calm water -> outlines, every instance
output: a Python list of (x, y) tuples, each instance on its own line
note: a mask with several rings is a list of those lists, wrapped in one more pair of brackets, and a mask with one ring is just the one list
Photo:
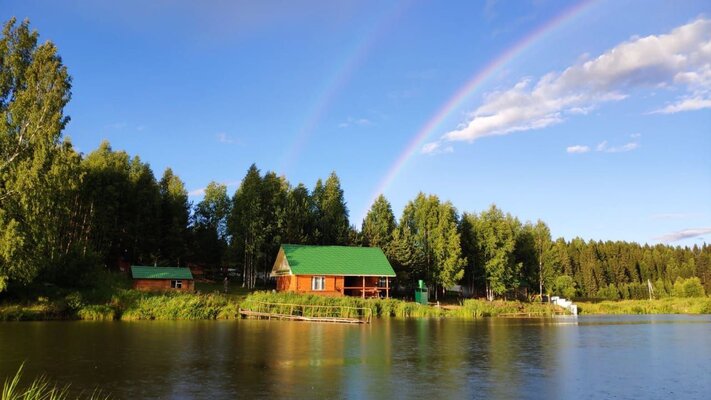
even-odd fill
[(206, 322), (54, 322), (0, 323), (0, 378), (12, 373), (23, 360), (29, 375), (44, 373), (56, 381), (71, 383), (73, 389), (91, 389), (99, 385), (119, 399), (163, 398), (167, 399), (200, 398), (426, 398), (438, 399), (475, 398), (541, 398), (558, 399), (575, 398), (708, 399), (711, 394), (711, 316), (628, 316), (620, 317), (582, 317), (577, 320), (524, 320), (490, 319), (478, 321), (428, 320), (384, 320), (365, 326), (270, 321)]

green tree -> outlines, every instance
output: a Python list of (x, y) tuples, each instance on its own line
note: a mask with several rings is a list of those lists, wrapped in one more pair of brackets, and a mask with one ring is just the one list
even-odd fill
[(332, 172), (323, 185), (319, 179), (314, 190), (314, 200), (316, 211), (318, 238), (318, 243), (326, 245), (344, 245), (348, 244), (350, 226), (348, 218), (349, 212), (344, 199), (344, 193), (340, 185), (340, 181), (335, 172)]
[[(461, 244), (458, 229), (456, 210), (449, 202), (441, 203), (437, 196), (420, 193), (415, 198), (407, 204), (403, 212), (393, 243), (399, 247), (398, 251), (408, 250), (409, 276), (411, 280), (424, 279), (433, 289), (437, 300), (439, 288), (451, 286), (462, 278), (466, 261), (461, 255)], [(407, 241), (406, 245), (397, 242), (403, 240)]]
[(538, 270), (539, 295), (542, 296), (544, 285), (551, 282), (555, 274), (554, 267), (554, 261), (552, 253), (552, 244), (550, 230), (546, 224), (539, 219), (533, 227), (533, 235), (535, 246)]
[(516, 242), (516, 230), (518, 222), (511, 215), (505, 214), (493, 204), (488, 210), (481, 213), (478, 219), (478, 226), (476, 227), (478, 248), (483, 264), (485, 274), (487, 299), (493, 300), (495, 295), (504, 295), (508, 289), (518, 286), (518, 277), (521, 266), (515, 262), (514, 253)]
[(308, 189), (301, 183), (288, 192), (286, 200), (286, 206), (284, 210), (284, 220), (283, 237), (284, 243), (299, 244), (305, 244), (314, 242), (315, 206)]
[(167, 168), (164, 172), (159, 184), (160, 191), (161, 205), (160, 209), (161, 231), (159, 249), (161, 262), (172, 265), (181, 266), (181, 262), (185, 262), (185, 259), (188, 253), (188, 227), (190, 207), (188, 200), (188, 194), (183, 182), (178, 176), (173, 173), (172, 169)]
[(192, 227), (195, 246), (195, 252), (193, 256), (196, 261), (203, 263), (214, 272), (222, 263), (226, 255), (228, 241), (227, 220), (231, 210), (231, 203), (227, 193), (227, 186), (213, 181), (209, 183), (205, 189), (203, 200), (196, 205), (194, 210)]
[(362, 234), (364, 239), (364, 243), (368, 246), (378, 247), (382, 249), (387, 253), (387, 247), (393, 239), (393, 233), (396, 227), (395, 217), (390, 204), (386, 198), (381, 194), (373, 203), (364, 220), (362, 226)]
[(77, 158), (68, 142), (60, 144), (61, 133), (70, 119), (64, 113), (64, 108), (71, 98), (71, 79), (53, 43), (48, 42), (38, 45), (38, 33), (30, 30), (28, 20), (18, 24), (14, 18), (4, 25), (0, 42), (0, 162), (0, 283), (2, 289), (11, 281), (28, 282), (35, 278), (43, 267), (57, 264), (59, 254), (66, 254), (76, 243), (63, 243), (65, 239), (58, 237), (72, 224), (66, 220), (72, 216), (72, 199), (76, 200), (74, 188), (81, 179)]
[(270, 171), (265, 174), (261, 180), (260, 189), (260, 195), (262, 231), (264, 238), (263, 244), (260, 250), (260, 257), (265, 285), (266, 287), (266, 278), (268, 274), (272, 263), (276, 258), (280, 246), (282, 242), (286, 224), (285, 219), (285, 212), (289, 190), (289, 185), (285, 178), (277, 176), (275, 173)]
[(232, 237), (233, 249), (242, 266), (243, 286), (251, 289), (255, 287), (257, 270), (260, 253), (265, 240), (262, 221), (263, 215), (262, 211), (261, 180), (260, 172), (256, 165), (252, 164), (232, 199), (232, 212), (229, 219), (229, 230)]
[(554, 283), (553, 292), (568, 299), (575, 297), (576, 292), (575, 283), (572, 277), (565, 275), (560, 275), (555, 279)]

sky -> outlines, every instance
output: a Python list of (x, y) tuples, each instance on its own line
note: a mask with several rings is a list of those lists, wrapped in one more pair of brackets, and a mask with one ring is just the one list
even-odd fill
[(201, 190), (212, 180), (226, 184), (232, 195), (251, 163), (284, 176), (294, 185), (302, 181), (309, 188), (335, 170), (341, 180), (352, 224), (359, 226), (374, 198), (382, 192), (392, 204), (396, 216), (421, 191), (451, 201), (460, 212), (481, 212), (493, 204), (525, 221), (545, 220), (554, 237), (633, 241), (687, 246), (711, 242), (711, 3), (703, 0), (630, 0), (344, 1), (78, 1), (0, 1), (0, 19), (28, 18), (42, 40), (54, 41), (73, 79), (72, 99), (65, 112), (72, 118), (64, 133), (86, 155), (105, 140), (150, 164), (158, 178), (168, 166), (183, 179), (194, 203), (201, 199)]

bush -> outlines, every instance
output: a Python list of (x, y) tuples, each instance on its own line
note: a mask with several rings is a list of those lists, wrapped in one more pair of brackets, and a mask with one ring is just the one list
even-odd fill
[(706, 298), (668, 298), (653, 300), (634, 300), (612, 301), (605, 301), (597, 303), (592, 303), (582, 302), (578, 303), (579, 314), (706, 314), (711, 313), (711, 298)]
[(117, 314), (115, 309), (108, 305), (90, 305), (78, 310), (77, 315), (80, 319), (85, 320), (113, 320), (116, 318)]
[(565, 275), (561, 275), (555, 279), (554, 286), (554, 291), (557, 295), (562, 296), (569, 299), (575, 297), (576, 293), (575, 283), (572, 277)]
[(615, 285), (611, 283), (606, 287), (602, 287), (598, 290), (597, 295), (598, 298), (609, 300), (620, 300), (620, 293)]
[(684, 297), (705, 297), (705, 291), (703, 285), (698, 277), (693, 277), (685, 280), (682, 285)]

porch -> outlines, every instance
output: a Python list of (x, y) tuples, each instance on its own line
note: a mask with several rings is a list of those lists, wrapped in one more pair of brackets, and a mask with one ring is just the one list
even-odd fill
[(347, 296), (367, 298), (390, 298), (390, 278), (385, 276), (381, 277), (377, 276), (345, 276), (343, 281), (344, 285), (342, 289), (342, 293)]

